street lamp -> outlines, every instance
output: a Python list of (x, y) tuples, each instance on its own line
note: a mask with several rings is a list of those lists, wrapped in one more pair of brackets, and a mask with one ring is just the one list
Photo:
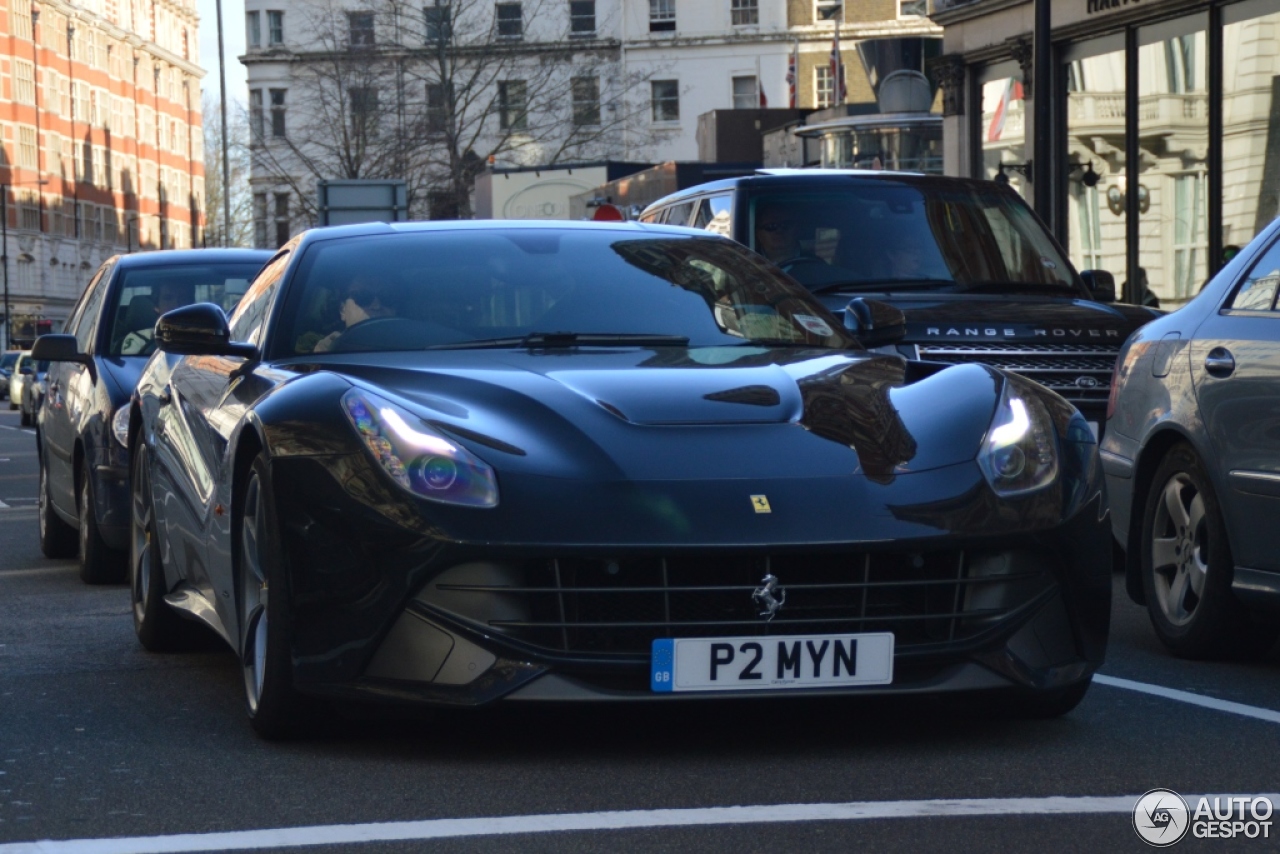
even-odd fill
[(7, 249), (7, 198), (10, 187), (18, 185), (43, 185), (49, 183), (47, 179), (38, 179), (37, 181), (0, 183), (0, 261), (3, 267), (5, 349), (9, 348), (12, 341), (12, 328)]

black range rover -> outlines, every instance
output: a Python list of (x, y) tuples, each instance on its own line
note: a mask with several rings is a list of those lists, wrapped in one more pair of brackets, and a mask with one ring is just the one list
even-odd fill
[(906, 320), (906, 336), (890, 346), (908, 358), (954, 363), (981, 362), (1022, 374), (1063, 395), (1079, 409), (1095, 429), (1104, 422), (1111, 375), (1121, 345), (1130, 333), (1162, 312), (1115, 302), (1115, 279), (1105, 271), (1076, 272), (1055, 240), (1015, 191), (990, 181), (874, 171), (782, 170), (703, 184), (660, 199), (642, 212), (641, 221), (691, 226), (729, 236), (763, 254), (838, 311), (858, 298), (886, 301), (901, 309)]

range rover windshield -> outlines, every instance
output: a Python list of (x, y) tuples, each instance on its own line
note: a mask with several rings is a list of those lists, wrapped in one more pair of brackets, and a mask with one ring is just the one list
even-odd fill
[(963, 183), (851, 179), (847, 182), (806, 189), (790, 189), (754, 194), (749, 205), (751, 246), (813, 291), (929, 291), (1081, 295), (1073, 270), (1029, 210), (1014, 194), (991, 186)]

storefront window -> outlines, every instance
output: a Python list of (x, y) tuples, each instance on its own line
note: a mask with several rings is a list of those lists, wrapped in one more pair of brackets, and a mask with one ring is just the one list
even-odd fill
[[(1000, 164), (1025, 164), (1028, 160), (1025, 142), (1025, 94), (1020, 71), (1016, 63), (1004, 63), (988, 68), (981, 83), (982, 114), (980, 147), (982, 154), (982, 176), (989, 179), (996, 179), (1001, 171)], [(1027, 183), (1022, 171), (1005, 168), (1004, 173), (1013, 189), (1025, 196)]]
[(1280, 81), (1280, 56), (1275, 48), (1280, 42), (1280, 13), (1266, 9), (1274, 3), (1250, 2), (1224, 9), (1223, 47), (1226, 60), (1223, 64), (1223, 171), (1222, 245), (1226, 255), (1235, 247), (1242, 247), (1279, 213), (1280, 175)]
[(1066, 157), (1071, 167), (1067, 174), (1067, 244), (1072, 262), (1079, 270), (1107, 270), (1122, 280), (1126, 266), (1125, 215), (1125, 65), (1122, 39), (1109, 39), (1077, 45), (1068, 50), (1063, 71), (1067, 92), (1066, 126), (1067, 130)]
[(1198, 293), (1208, 276), (1207, 194), (1208, 140), (1207, 19), (1203, 14), (1139, 30), (1139, 104), (1138, 139), (1141, 156), (1138, 180), (1149, 202), (1140, 206), (1138, 263), (1162, 308), (1176, 308)]

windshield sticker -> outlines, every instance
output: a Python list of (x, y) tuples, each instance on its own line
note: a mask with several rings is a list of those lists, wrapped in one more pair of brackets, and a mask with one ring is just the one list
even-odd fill
[(810, 333), (822, 337), (827, 337), (832, 335), (833, 331), (829, 325), (819, 317), (805, 314), (793, 314), (793, 320)]
[(1048, 269), (1054, 270), (1058, 269), (1056, 263), (1048, 258), (1042, 257), (1041, 260), (1042, 266)]

